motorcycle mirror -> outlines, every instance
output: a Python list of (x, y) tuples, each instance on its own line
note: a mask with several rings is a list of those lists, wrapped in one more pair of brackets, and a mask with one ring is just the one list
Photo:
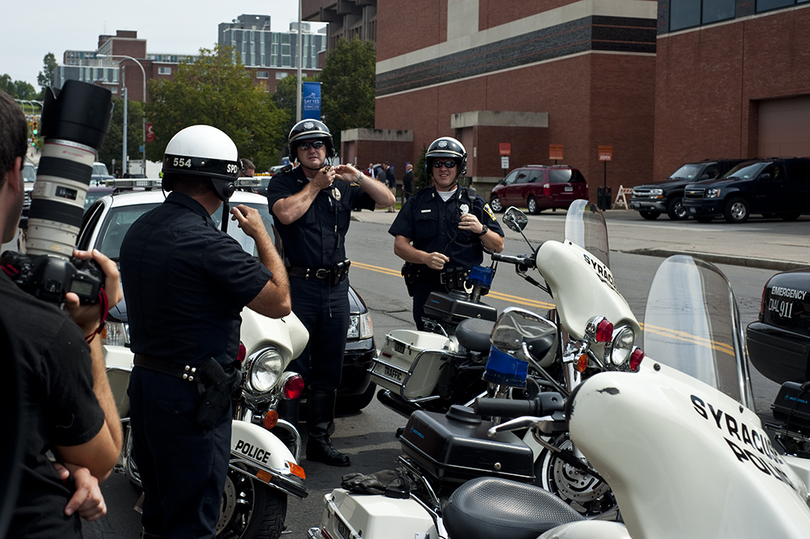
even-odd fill
[(520, 233), (525, 229), (528, 223), (528, 217), (520, 210), (514, 207), (509, 207), (504, 214), (503, 221), (511, 231)]

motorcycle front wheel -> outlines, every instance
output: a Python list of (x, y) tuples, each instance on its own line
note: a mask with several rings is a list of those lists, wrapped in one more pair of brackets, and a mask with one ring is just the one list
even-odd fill
[(287, 506), (287, 497), (285, 493), (264, 484), (236, 470), (229, 469), (221, 503), (220, 516), (216, 529), (217, 539), (278, 539), (284, 528)]
[[(536, 484), (557, 496), (586, 518), (617, 519), (618, 513), (618, 506), (610, 488), (604, 481), (561, 459), (556, 452), (546, 449), (540, 453), (535, 465)], [(549, 441), (554, 446), (564, 451), (573, 451), (573, 445), (567, 433)]]

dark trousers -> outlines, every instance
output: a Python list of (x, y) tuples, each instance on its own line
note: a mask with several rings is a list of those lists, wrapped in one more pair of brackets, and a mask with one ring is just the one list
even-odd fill
[(309, 331), (309, 341), (303, 353), (289, 365), (288, 370), (300, 373), (312, 391), (327, 392), (335, 392), (340, 383), (346, 339), (349, 322), (348, 279), (332, 287), (324, 280), (290, 277), (292, 310)]
[(145, 531), (163, 538), (214, 538), (229, 461), (231, 429), (231, 414), (229, 410), (212, 429), (203, 429), (195, 422), (195, 412), (199, 399), (198, 384), (184, 381), (138, 367), (133, 368), (128, 391), (131, 405), (131, 424), (133, 439), (133, 455), (142, 479), (144, 494), (142, 522)]

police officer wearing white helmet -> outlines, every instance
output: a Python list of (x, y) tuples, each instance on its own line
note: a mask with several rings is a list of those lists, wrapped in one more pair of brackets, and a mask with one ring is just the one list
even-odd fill
[[(163, 161), (163, 188), (170, 192), (164, 203), (139, 218), (128, 230), (121, 248), (121, 275), (130, 320), (131, 346), (135, 356), (129, 389), (134, 458), (138, 465), (144, 492), (142, 519), (144, 537), (179, 537), (214, 538), (229, 460), (231, 428), (230, 394), (218, 400), (210, 388), (216, 382), (231, 390), (239, 386), (241, 374), (237, 360), (242, 309), (246, 306), (268, 317), (283, 317), (291, 312), (288, 280), (281, 260), (257, 210), (240, 204), (230, 210), (231, 218), (255, 242), (259, 260), (244, 251), (237, 241), (217, 228), (210, 216), (231, 197), (240, 168), (236, 146), (225, 133), (209, 125), (196, 125), (181, 130), (168, 142)], [(197, 376), (188, 377), (188, 369), (196, 369)]]
[[(355, 208), (370, 209), (388, 207), (395, 203), (394, 197), (385, 185), (365, 175), (361, 170), (349, 165), (327, 166), (327, 159), (335, 156), (332, 136), (326, 125), (316, 120), (302, 120), (292, 128), (289, 135), (290, 161), (299, 165), (274, 176), (267, 189), (268, 205), (276, 220), (276, 226), (285, 246), (284, 257), (290, 279), (293, 311), (309, 331), (310, 340), (304, 352), (288, 368), (302, 374), (308, 387), (307, 406), (307, 434), (306, 459), (336, 466), (349, 466), (349, 457), (335, 449), (331, 442), (330, 433), (334, 426), (335, 398), (341, 375), (344, 351), (349, 321), (348, 280), (349, 261), (346, 257), (344, 239), (349, 226), (351, 210)], [(294, 409), (282, 410), (284, 418), (297, 423), (297, 403), (284, 402)]]
[(454, 288), (461, 288), (470, 269), (482, 263), (484, 249), (496, 253), (504, 250), (503, 231), (485, 200), (471, 188), (459, 186), (458, 179), (466, 173), (467, 154), (462, 144), (453, 137), (441, 137), (430, 143), (425, 156), (426, 172), (433, 184), (409, 198), (389, 229), (389, 233), (395, 237), (394, 253), (405, 261), (403, 272), (409, 292), (413, 299), (413, 317), (418, 329), (424, 329), (422, 320), (424, 305), (431, 292), (447, 292)]

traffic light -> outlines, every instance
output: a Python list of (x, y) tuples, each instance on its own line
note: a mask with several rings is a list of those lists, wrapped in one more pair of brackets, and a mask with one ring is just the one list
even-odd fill
[(39, 135), (38, 134), (38, 120), (35, 118), (32, 123), (32, 134), (35, 136)]

